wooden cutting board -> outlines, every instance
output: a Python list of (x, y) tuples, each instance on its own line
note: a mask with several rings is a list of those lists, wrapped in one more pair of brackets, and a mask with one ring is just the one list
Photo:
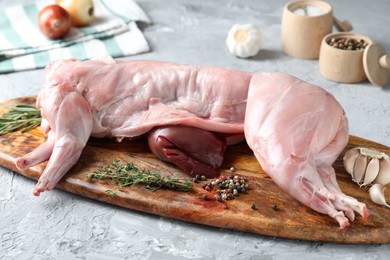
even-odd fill
[[(212, 197), (212, 193), (205, 191), (202, 187), (203, 182), (194, 184), (194, 190), (190, 192), (179, 192), (161, 189), (153, 192), (140, 185), (124, 188), (117, 192), (115, 185), (105, 181), (89, 180), (83, 175), (109, 164), (116, 159), (126, 162), (130, 161), (140, 167), (146, 168), (165, 176), (172, 175), (182, 177), (188, 177), (178, 169), (157, 159), (148, 149), (147, 145), (142, 140), (117, 142), (113, 140), (91, 138), (83, 152), (79, 161), (55, 187), (82, 196), (109, 203), (126, 208), (189, 222), (259, 234), (294, 239), (358, 244), (362, 243), (369, 244), (390, 243), (390, 209), (375, 204), (370, 201), (367, 188), (359, 188), (351, 179), (342, 166), (342, 153), (339, 159), (334, 164), (341, 189), (347, 194), (352, 196), (365, 203), (372, 210), (372, 214), (367, 221), (358, 216), (351, 226), (343, 230), (339, 230), (338, 223), (328, 216), (320, 214), (304, 206), (280, 189), (261, 168), (246, 143), (229, 147), (227, 151), (222, 174), (230, 174), (230, 168), (235, 167), (235, 174), (246, 177), (250, 186), (248, 193), (231, 200), (220, 202), (213, 200), (205, 201), (202, 197), (205, 193)], [(27, 133), (15, 132), (0, 136), (0, 164), (14, 171), (18, 171), (14, 165), (15, 159), (31, 151), (46, 139), (38, 127)], [(372, 147), (390, 154), (390, 148), (358, 137), (351, 136), (347, 149), (357, 146)], [(0, 103), (0, 115), (7, 111), (6, 107), (11, 107), (17, 104), (35, 104), (35, 97), (24, 97)], [(28, 170), (19, 173), (29, 178), (37, 180), (46, 165), (41, 164)], [(110, 189), (116, 191), (117, 197), (110, 196), (105, 191)], [(251, 208), (253, 204), (257, 205), (255, 210)], [(272, 207), (277, 204), (277, 211)], [(388, 194), (386, 199), (390, 201)]]

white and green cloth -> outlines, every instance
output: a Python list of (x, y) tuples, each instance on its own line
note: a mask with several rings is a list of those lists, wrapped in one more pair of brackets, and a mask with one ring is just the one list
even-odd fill
[(143, 22), (149, 24), (151, 21), (142, 9), (132, 0), (120, 0), (116, 1), (104, 0), (94, 0), (95, 10), (95, 18), (89, 26), (77, 28), (72, 28), (65, 38), (58, 40), (50, 40), (41, 33), (38, 26), (37, 19), (39, 11), (47, 5), (55, 3), (53, 0), (43, 0), (41, 1), (33, 1), (28, 4), (12, 6), (0, 11), (0, 73), (4, 73), (41, 68), (45, 67), (47, 63), (53, 60), (69, 58), (74, 58), (82, 60), (105, 56), (109, 55), (113, 57), (121, 57), (149, 51), (149, 46), (143, 34), (138, 27), (136, 22)]

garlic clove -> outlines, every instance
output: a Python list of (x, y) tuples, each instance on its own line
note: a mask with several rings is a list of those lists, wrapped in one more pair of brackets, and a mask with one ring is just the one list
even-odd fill
[(378, 175), (379, 173), (380, 167), (380, 163), (379, 159), (375, 158), (372, 158), (369, 162), (366, 169), (364, 179), (362, 186), (364, 186), (372, 183)]
[(353, 177), (353, 173), (355, 162), (357, 158), (360, 154), (360, 150), (358, 147), (350, 149), (346, 152), (343, 158), (343, 161), (344, 167), (349, 174)]
[(364, 177), (368, 162), (368, 161), (367, 157), (363, 155), (359, 155), (356, 160), (353, 171), (353, 175), (352, 177), (355, 182), (359, 184), (361, 183)]
[(375, 178), (375, 183), (385, 185), (390, 183), (390, 157), (386, 155), (386, 156), (383, 157), (380, 162), (380, 167), (378, 175), (376, 179)]
[(384, 153), (383, 153), (371, 148), (366, 148), (362, 147), (361, 149), (360, 147), (360, 153), (365, 156), (368, 157), (380, 159), (383, 157)]
[(380, 205), (382, 205), (390, 208), (390, 205), (387, 204), (386, 201), (384, 193), (385, 188), (384, 185), (380, 184), (374, 184), (369, 190), (370, 197), (372, 201)]

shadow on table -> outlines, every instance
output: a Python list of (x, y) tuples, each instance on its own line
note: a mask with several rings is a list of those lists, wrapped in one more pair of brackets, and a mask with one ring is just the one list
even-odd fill
[(261, 49), (258, 54), (252, 57), (251, 58), (251, 59), (256, 60), (272, 60), (281, 58), (285, 56), (285, 55), (281, 50), (269, 49)]

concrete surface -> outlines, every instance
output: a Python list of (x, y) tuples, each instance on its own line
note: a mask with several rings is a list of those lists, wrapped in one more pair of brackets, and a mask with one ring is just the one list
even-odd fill
[[(76, 196), (59, 190), (46, 192), (38, 198), (31, 196), (35, 182), (8, 170), (0, 167), (0, 259), (290, 259), (390, 259), (390, 245), (350, 245), (299, 241), (251, 234), (191, 224), (123, 209)], [(281, 50), (280, 32), (282, 9), (287, 1), (279, 0), (270, 1), (258, 0), (229, 1), (225, 0), (205, 1), (175, 0), (137, 0), (155, 24), (142, 28), (152, 49), (150, 53), (134, 56), (126, 59), (148, 59), (173, 61), (182, 63), (226, 66), (249, 71), (277, 71), (286, 72), (323, 87), (335, 95), (345, 109), (349, 119), (351, 134), (382, 143), (390, 147), (390, 97), (389, 86), (382, 89), (365, 82), (358, 84), (340, 84), (324, 79), (319, 72), (318, 61), (297, 60), (287, 56)], [(333, 6), (335, 15), (341, 19), (348, 19), (354, 26), (354, 31), (370, 37), (390, 52), (390, 15), (390, 1), (384, 0), (371, 1), (365, 0), (349, 1), (328, 0)], [(251, 59), (237, 59), (229, 53), (225, 44), (227, 33), (233, 23), (254, 23), (261, 29), (264, 39), (264, 47), (257, 56)], [(0, 101), (21, 96), (37, 94), (43, 81), (43, 70), (0, 75)], [(25, 1), (12, 1), (0, 0), (0, 8)]]

